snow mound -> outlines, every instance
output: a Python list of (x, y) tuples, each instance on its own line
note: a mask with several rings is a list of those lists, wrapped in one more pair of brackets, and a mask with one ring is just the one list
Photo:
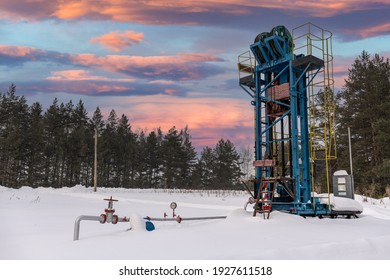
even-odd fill
[(36, 191), (31, 187), (27, 186), (23, 186), (19, 188), (18, 191), (18, 192), (26, 194), (33, 193)]
[(89, 189), (82, 185), (76, 185), (73, 187), (68, 189), (71, 191), (74, 192), (88, 192)]
[[(332, 194), (330, 194), (330, 201), (331, 209), (334, 211), (348, 211), (359, 212), (363, 212), (363, 208), (362, 204), (355, 200), (348, 198), (340, 197), (336, 197)], [(319, 197), (322, 204), (328, 204), (328, 195), (326, 194), (318, 194), (317, 197)]]
[(340, 197), (336, 197), (332, 195), (331, 196), (331, 201), (332, 209), (336, 211), (352, 211), (363, 212), (363, 207), (360, 203), (355, 200), (347, 198)]
[(134, 231), (141, 231), (139, 232), (147, 231), (146, 228), (146, 222), (141, 215), (137, 214), (131, 214), (130, 217), (130, 222), (131, 230)]

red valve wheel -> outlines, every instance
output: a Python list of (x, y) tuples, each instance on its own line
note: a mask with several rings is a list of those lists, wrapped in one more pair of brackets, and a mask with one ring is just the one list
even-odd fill
[(104, 224), (105, 222), (106, 224), (107, 219), (107, 215), (103, 214), (101, 214), (100, 217), (100, 223)]
[(119, 201), (117, 199), (113, 199), (112, 196), (108, 199), (109, 198), (103, 199), (106, 201)]

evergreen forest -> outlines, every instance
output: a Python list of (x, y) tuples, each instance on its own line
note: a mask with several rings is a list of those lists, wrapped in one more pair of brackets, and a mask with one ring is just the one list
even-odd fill
[(364, 50), (355, 60), (348, 72), (348, 76), (345, 82), (344, 88), (337, 95), (336, 120), (337, 118), (337, 155), (336, 168), (341, 169), (349, 170), (348, 127), (350, 128), (351, 134), (351, 141), (353, 160), (353, 172), (355, 183), (355, 191), (374, 197), (390, 196), (390, 64), (389, 60), (377, 54), (371, 55)]
[(16, 85), (11, 85), (7, 91), (0, 96), (0, 185), (16, 188), (23, 186), (60, 188), (61, 187), (71, 187), (77, 184), (92, 186), (93, 182), (95, 135), (97, 135), (97, 187), (150, 188), (217, 189), (228, 189), (237, 188), (242, 175), (240, 167), (240, 157), (232, 141), (221, 139), (213, 148), (205, 147), (200, 155), (196, 154), (188, 127), (181, 129), (172, 126), (166, 134), (159, 128), (149, 132), (143, 131), (134, 132), (126, 115), (117, 116), (115, 110), (111, 110), (106, 120), (98, 107), (90, 119), (81, 99), (76, 105), (71, 102), (59, 104), (57, 98), (45, 112), (40, 104), (36, 102), (29, 106), (25, 97), (16, 95)]
[[(40, 186), (57, 188), (79, 184), (93, 186), (94, 144), (95, 133), (98, 140), (98, 168), (97, 177), (98, 187), (210, 189), (226, 189), (239, 188), (241, 178), (250, 176), (249, 165), (252, 159), (248, 149), (242, 158), (231, 141), (222, 139), (212, 147), (205, 147), (198, 156), (192, 143), (189, 128), (178, 129), (174, 126), (164, 133), (160, 128), (151, 131), (133, 131), (127, 115), (118, 116), (113, 109), (105, 120), (98, 107), (90, 119), (81, 99), (76, 105), (71, 102), (59, 104), (57, 98), (45, 112), (40, 103), (34, 103), (29, 106), (25, 97), (16, 95), (16, 85), (11, 85), (8, 90), (0, 95), (0, 185), (16, 188), (25, 185), (36, 187)], [(331, 162), (330, 173), (342, 169), (349, 170), (348, 127), (351, 131), (351, 137), (355, 186), (355, 192), (375, 197), (390, 195), (390, 64), (389, 60), (377, 54), (371, 55), (364, 51), (355, 60), (349, 70), (343, 88), (336, 92), (336, 114), (337, 160)]]

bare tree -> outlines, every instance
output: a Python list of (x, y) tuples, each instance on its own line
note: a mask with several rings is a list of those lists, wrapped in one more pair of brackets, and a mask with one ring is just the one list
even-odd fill
[(245, 147), (241, 147), (240, 152), (239, 151), (241, 161), (240, 164), (241, 172), (244, 174), (242, 179), (246, 180), (251, 178), (254, 174), (253, 162), (254, 160), (254, 149), (248, 145)]

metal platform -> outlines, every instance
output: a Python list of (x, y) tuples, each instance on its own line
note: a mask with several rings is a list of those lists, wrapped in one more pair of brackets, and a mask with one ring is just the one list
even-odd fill
[(312, 55), (306, 55), (308, 56), (299, 57), (293, 60), (292, 62), (292, 66), (295, 68), (301, 69), (302, 70), (311, 71), (319, 69), (323, 67), (324, 67), (324, 61), (321, 59)]
[(250, 88), (255, 88), (256, 86), (255, 80), (254, 79), (252, 75), (248, 75), (250, 76), (245, 76), (241, 78), (240, 78), (239, 82), (241, 86), (242, 85), (246, 86)]

